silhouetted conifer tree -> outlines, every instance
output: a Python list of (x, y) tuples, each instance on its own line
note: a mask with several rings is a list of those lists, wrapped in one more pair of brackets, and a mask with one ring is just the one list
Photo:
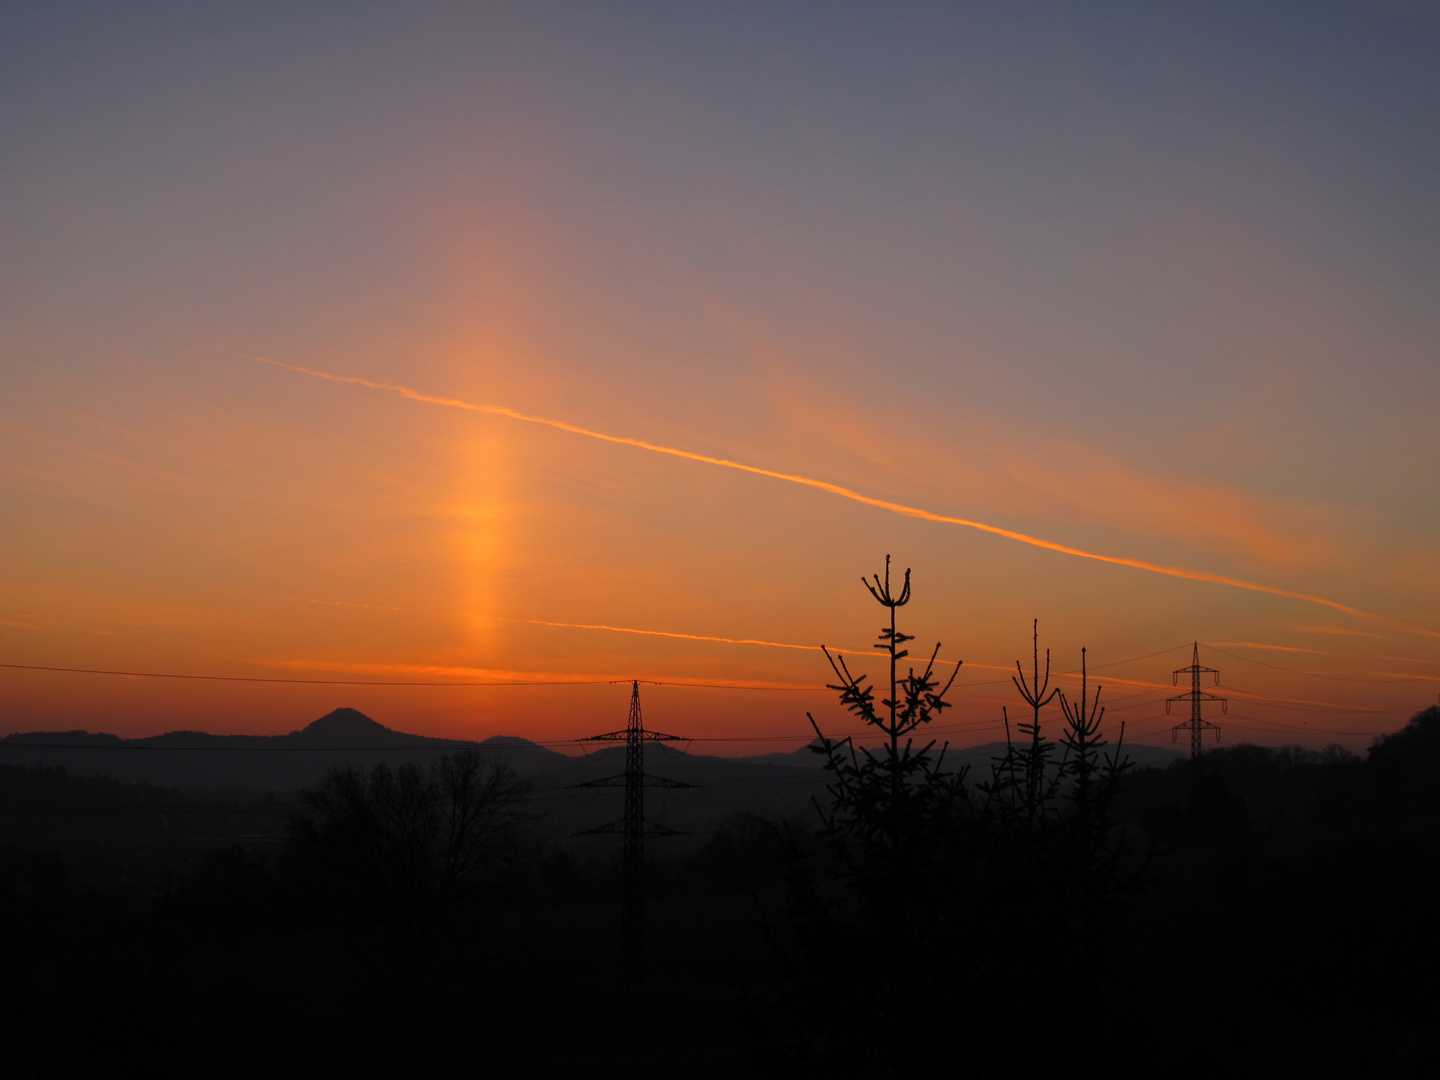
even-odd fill
[[(1078, 702), (1050, 686), (1050, 655), (1042, 673), (1038, 660), (1038, 625), (1032, 622), (1032, 671), (1028, 678), (1019, 662), (1012, 682), (1031, 711), (1029, 722), (1018, 725), (1021, 739), (1014, 739), (1006, 710), (1006, 749), (971, 795), (971, 834), (979, 854), (967, 898), (971, 922), (989, 928), (968, 956), (976, 981), (992, 994), (980, 1003), (989, 1037), (974, 1048), (980, 1065), (996, 1071), (1012, 1069), (1018, 1061), (1031, 1071), (1063, 1067), (1074, 1062), (1066, 1047), (1036, 1029), (1039, 1001), (1053, 989), (1084, 1010), (1083, 1025), (1095, 1022), (1088, 1010), (1115, 982), (1117, 953), (1104, 951), (1124, 898), (1139, 879), (1128, 862), (1113, 807), (1128, 765), (1118, 745), (1108, 754), (1098, 688), (1091, 697), (1084, 649)], [(1059, 705), (1059, 740), (1046, 736), (1041, 713), (1053, 701)]]
[(901, 663), (910, 656), (904, 644), (915, 639), (897, 629), (896, 611), (911, 600), (910, 569), (898, 594), (892, 593), (887, 555), (885, 578), (864, 582), (872, 597), (889, 612), (889, 626), (882, 626), (876, 648), (884, 651), (889, 663), (888, 694), (877, 703), (867, 675), (852, 675), (842, 654), (823, 649), (839, 682), (831, 685), (848, 711), (864, 723), (868, 734), (880, 736), (879, 747), (857, 746), (852, 737), (834, 741), (826, 737), (811, 713), (807, 715), (818, 737), (817, 751), (826, 755), (825, 769), (832, 774), (830, 809), (822, 812), (826, 828), (854, 867), (886, 868), (882, 876), (933, 852), (936, 830), (948, 831), (949, 813), (961, 791), (960, 777), (943, 771), (944, 745), (936, 752), (933, 738), (917, 748), (914, 737), (949, 704), (945, 698), (961, 665), (958, 661), (942, 689), (935, 672), (939, 643), (921, 672), (912, 667), (900, 675)]
[(1123, 753), (1124, 723), (1120, 724), (1120, 739), (1107, 753), (1108, 742), (1102, 730), (1104, 710), (1100, 703), (1101, 687), (1097, 686), (1092, 700), (1089, 696), (1086, 650), (1082, 648), (1081, 693), (1078, 703), (1072, 703), (1061, 690), (1059, 699), (1065, 723), (1061, 769), (1069, 807), (1059, 820), (1062, 845), (1061, 865), (1065, 888), (1065, 920), (1073, 942), (1087, 950), (1096, 943), (1098, 933), (1115, 918), (1120, 901), (1138, 884), (1137, 871), (1126, 871), (1126, 853), (1114, 811), (1123, 776), (1132, 766)]
[(930, 1062), (936, 1043), (912, 1034), (914, 1028), (953, 1026), (957, 984), (954, 958), (963, 947), (958, 898), (966, 857), (959, 821), (964, 814), (963, 775), (944, 770), (945, 747), (922, 737), (926, 726), (950, 704), (945, 700), (960, 663), (942, 685), (936, 672), (939, 644), (921, 669), (909, 664), (905, 644), (914, 638), (898, 629), (896, 612), (912, 598), (909, 569), (898, 591), (892, 586), (888, 555), (884, 576), (864, 581), (869, 593), (889, 614), (876, 646), (888, 661), (888, 679), (879, 694), (866, 675), (853, 673), (843, 655), (826, 650), (842, 705), (866, 726), (862, 738), (829, 739), (810, 715), (831, 781), (829, 806), (821, 808), (823, 848), (817, 860), (793, 862), (783, 949), (790, 964), (779, 1012), (766, 1018), (771, 1027), (770, 1065), (789, 1075), (864, 1076), (907, 1075)]

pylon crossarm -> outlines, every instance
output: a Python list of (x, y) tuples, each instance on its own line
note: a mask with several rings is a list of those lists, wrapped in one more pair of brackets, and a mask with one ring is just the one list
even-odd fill
[[(613, 732), (583, 738), (577, 741), (606, 741), (625, 742), (630, 739), (632, 733), (627, 730)], [(641, 730), (638, 734), (639, 741), (689, 741), (687, 737)]]
[(655, 822), (646, 819), (643, 826), (645, 834), (652, 836), (668, 836), (691, 835), (691, 833), (673, 829)]
[[(669, 836), (692, 835), (690, 832), (672, 829), (667, 826), (645, 819), (642, 828), (643, 834), (650, 836)], [(604, 834), (616, 835), (625, 833), (625, 823), (622, 819), (594, 828), (573, 834), (577, 836)]]
[(620, 834), (623, 834), (625, 830), (625, 822), (622, 820), (611, 822), (605, 825), (582, 831), (572, 835)]
[[(638, 782), (642, 787), (671, 789), (688, 788), (697, 788), (701, 785), (673, 780), (646, 774), (638, 778)], [(613, 787), (625, 787), (628, 779), (623, 775), (619, 775), (568, 785), (569, 789)]]
[(623, 787), (626, 781), (625, 775), (617, 775), (569, 785), (571, 789), (586, 788), (611, 787)]
[(697, 788), (702, 785), (678, 781), (646, 774), (641, 781), (645, 787), (653, 787), (669, 789)]

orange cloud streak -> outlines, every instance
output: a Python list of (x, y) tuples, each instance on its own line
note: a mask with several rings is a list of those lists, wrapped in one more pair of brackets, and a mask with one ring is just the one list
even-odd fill
[[(820, 646), (802, 645), (769, 641), (757, 639), (733, 639), (725, 637), (621, 627), (601, 624), (581, 624), (530, 619), (506, 621), (518, 621), (541, 626), (560, 628), (606, 631), (677, 639), (740, 645), (751, 645), (811, 651), (820, 651)], [(852, 652), (855, 650), (833, 650), (832, 651)]]
[[(823, 646), (816, 646), (774, 642), (760, 639), (733, 639), (725, 637), (622, 627), (600, 624), (584, 624), (528, 619), (507, 619), (510, 621), (557, 628), (605, 631), (675, 639), (741, 645), (751, 645), (809, 651), (821, 651)], [(850, 649), (831, 646), (828, 650), (832, 653), (860, 656), (884, 656), (875, 649)], [(1009, 668), (977, 663), (964, 662), (967, 668), (981, 668), (1009, 672)], [(955, 664), (954, 660), (937, 660), (937, 666)], [(925, 658), (913, 655), (908, 658), (912, 661)]]
[(1320, 650), (1297, 647), (1293, 647), (1247, 642), (1218, 642), (1213, 644), (1218, 647), (1237, 647), (1298, 653), (1317, 654)]
[[(458, 686), (555, 685), (578, 685), (627, 683), (638, 677), (632, 674), (574, 673), (542, 671), (518, 671), (447, 665), (377, 663), (304, 659), (271, 658), (249, 661), (263, 665), (291, 669), (317, 670), (344, 673), (438, 677), (442, 676), (472, 678), (480, 681), (467, 684), (450, 684)], [(816, 692), (830, 689), (823, 686), (718, 678), (703, 679), (686, 677), (640, 675), (639, 681), (658, 685), (737, 689)]]
[(682, 459), (722, 467), (812, 488), (866, 505), (922, 520), (962, 526), (1002, 537), (1045, 550), (1177, 578), (1219, 584), (1320, 605), (1355, 616), (1380, 621), (1414, 633), (1440, 638), (1440, 632), (1413, 627), (1394, 619), (1321, 597), (1208, 572), (1091, 552), (978, 521), (941, 514), (887, 500), (871, 497), (837, 484), (626, 437), (594, 431), (558, 420), (528, 415), (503, 406), (484, 405), (424, 393), (405, 386), (382, 383), (355, 376), (338, 375), (255, 356), (259, 362), (322, 379), (391, 392), (414, 401), (510, 418), (610, 443), (634, 447)]

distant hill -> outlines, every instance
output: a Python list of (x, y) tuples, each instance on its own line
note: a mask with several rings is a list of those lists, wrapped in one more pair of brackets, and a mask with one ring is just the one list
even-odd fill
[[(393, 730), (352, 708), (338, 708), (298, 731), (276, 736), (217, 735), (196, 731), (177, 731), (138, 740), (82, 731), (15, 734), (0, 740), (0, 763), (61, 765), (75, 776), (105, 776), (192, 791), (244, 790), (290, 792), (315, 784), (334, 765), (367, 768), (377, 763), (428, 762), (443, 752), (470, 747), (503, 759), (533, 784), (532, 804), (537, 833), (551, 839), (573, 837), (576, 844), (605, 844), (606, 838), (586, 835), (586, 831), (621, 817), (625, 747), (614, 744), (584, 755), (568, 756), (516, 736), (496, 736), (480, 742), (429, 737)], [(740, 758), (723, 758), (687, 753), (653, 742), (645, 747), (646, 772), (687, 785), (676, 789), (651, 788), (646, 795), (646, 817), (666, 827), (699, 836), (730, 814), (751, 813), (814, 824), (814, 802), (825, 797), (824, 757), (807, 747)], [(969, 765), (972, 780), (984, 779), (992, 760), (1005, 752), (1004, 742), (950, 751), (946, 760), (951, 769)], [(1182, 756), (1170, 748), (1127, 747), (1137, 765), (1164, 767)], [(664, 842), (686, 846), (684, 839)]]
[(379, 762), (428, 761), (448, 750), (471, 747), (504, 756), (523, 776), (562, 766), (571, 759), (518, 737), (497, 737), (480, 742), (427, 737), (393, 730), (352, 708), (339, 708), (297, 731), (277, 736), (217, 735), (196, 731), (176, 731), (137, 740), (81, 731), (16, 733), (0, 740), (0, 762), (11, 764), (39, 763), (62, 766), (75, 775), (103, 775), (126, 781), (142, 781), (191, 790), (239, 787), (260, 790), (293, 790), (313, 784), (335, 765), (367, 767)]

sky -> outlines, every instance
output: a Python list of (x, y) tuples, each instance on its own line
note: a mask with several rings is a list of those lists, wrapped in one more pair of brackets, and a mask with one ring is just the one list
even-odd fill
[[(0, 4), (0, 663), (0, 730), (288, 732), (341, 705), (400, 730), (467, 738), (507, 733), (555, 743), (623, 726), (633, 678), (649, 725), (719, 754), (799, 747), (813, 731), (850, 732), (821, 643), (863, 672), (884, 614), (861, 585), (863, 575), (913, 569), (901, 627), (960, 670), (936, 736), (963, 746), (1003, 738), (1014, 661), (1031, 656), (1033, 619), (1068, 696), (1078, 696), (1082, 647), (1116, 736), (1170, 746), (1172, 673), (1192, 659), (1220, 671), (1222, 741), (1363, 748), (1440, 695), (1440, 108), (1440, 5), (1311, 1), (1256, 4)], [(84, 674), (35, 668), (214, 676), (255, 682)]]

